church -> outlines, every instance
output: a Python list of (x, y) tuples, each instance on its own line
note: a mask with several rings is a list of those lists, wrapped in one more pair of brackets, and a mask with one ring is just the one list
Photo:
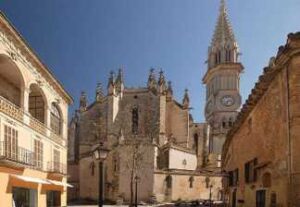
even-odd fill
[(190, 99), (187, 88), (181, 101), (176, 100), (173, 95), (172, 83), (167, 78), (162, 70), (158, 71), (150, 69), (146, 86), (132, 88), (126, 87), (125, 72), (120, 68), (116, 74), (112, 71), (108, 78), (107, 91), (103, 90), (102, 84), (97, 85), (93, 102), (89, 103), (87, 95), (83, 92), (80, 97), (79, 107), (72, 118), (69, 127), (68, 146), (68, 165), (69, 181), (74, 187), (68, 192), (68, 198), (70, 202), (76, 198), (98, 200), (98, 163), (93, 156), (93, 151), (100, 143), (111, 150), (105, 162), (105, 199), (118, 203), (125, 202), (131, 202), (138, 188), (138, 202), (167, 202), (181, 200), (211, 199), (217, 201), (223, 201), (221, 161), (222, 148), (228, 131), (232, 127), (241, 104), (241, 98), (239, 90), (240, 73), (244, 70), (239, 60), (239, 48), (229, 21), (225, 1), (221, 0), (219, 15), (211, 44), (208, 50), (207, 71), (202, 80), (206, 87), (206, 100), (205, 113), (206, 123), (196, 123), (190, 113)]

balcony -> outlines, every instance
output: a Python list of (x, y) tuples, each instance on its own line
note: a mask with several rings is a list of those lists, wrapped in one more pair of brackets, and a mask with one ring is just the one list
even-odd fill
[(47, 127), (42, 123), (33, 117), (32, 116), (28, 116), (30, 117), (29, 126), (36, 131), (41, 134), (45, 136), (46, 136)]
[(19, 147), (14, 144), (12, 144), (5, 142), (1, 141), (3, 142), (0, 142), (0, 161), (1, 165), (19, 168), (30, 167), (34, 167), (35, 163), (34, 158), (34, 153), (31, 151), (21, 147)]
[(65, 164), (58, 162), (50, 161), (52, 162), (48, 162), (48, 167), (47, 171), (54, 174), (61, 175), (65, 175), (66, 173), (66, 169), (67, 169)]
[(0, 96), (0, 112), (2, 112), (7, 115), (13, 118), (22, 122), (23, 122), (24, 113), (22, 109), (12, 103), (6, 99)]
[(45, 136), (46, 136), (58, 144), (62, 145), (63, 143), (63, 138), (60, 136), (56, 134), (43, 123), (38, 120), (29, 114), (24, 112), (21, 108), (17, 106), (8, 100), (0, 96), (0, 112), (4, 113), (5, 114), (14, 119), (26, 124), (27, 125), (32, 129), (37, 132)]

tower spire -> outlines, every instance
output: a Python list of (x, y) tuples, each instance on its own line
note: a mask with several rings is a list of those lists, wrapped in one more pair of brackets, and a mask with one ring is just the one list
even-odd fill
[(220, 0), (220, 3), (219, 14), (211, 43), (211, 46), (209, 47), (208, 62), (208, 67), (209, 69), (214, 67), (219, 64), (229, 62), (233, 63), (238, 62), (238, 58), (239, 50), (237, 41), (236, 41), (234, 33), (228, 16), (227, 8), (225, 0)]
[(216, 26), (213, 37), (212, 42), (212, 46), (215, 45), (223, 45), (227, 42), (229, 41), (232, 42), (236, 42), (233, 30), (230, 22), (229, 19), (226, 5), (225, 0), (221, 0), (220, 5), (219, 14)]

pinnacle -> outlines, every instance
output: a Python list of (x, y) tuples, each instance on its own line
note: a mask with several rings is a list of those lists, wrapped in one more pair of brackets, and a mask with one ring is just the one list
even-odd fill
[(211, 45), (225, 45), (227, 41), (234, 42), (236, 42), (235, 39), (233, 31), (228, 17), (227, 9), (226, 5), (225, 0), (221, 0), (220, 4), (219, 15), (214, 33)]

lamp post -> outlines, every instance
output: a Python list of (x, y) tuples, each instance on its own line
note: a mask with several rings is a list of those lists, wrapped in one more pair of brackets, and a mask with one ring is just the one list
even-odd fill
[(213, 183), (210, 179), (209, 177), (206, 177), (205, 181), (206, 183), (207, 188), (209, 188), (209, 206), (212, 207), (212, 193)]
[(109, 152), (109, 150), (103, 146), (102, 142), (95, 150), (94, 148), (93, 154), (95, 158), (95, 159), (99, 161), (99, 181), (98, 186), (99, 184), (98, 199), (98, 206), (101, 207), (103, 206), (104, 196), (104, 167), (103, 163), (105, 159), (106, 159)]
[(136, 188), (135, 197), (135, 207), (138, 207), (138, 182), (140, 178), (136, 175), (135, 178), (135, 190)]
[(212, 189), (213, 185), (212, 184), (208, 187), (210, 187), (210, 192), (209, 197), (210, 207), (212, 207), (212, 199), (211, 201), (212, 197)]

